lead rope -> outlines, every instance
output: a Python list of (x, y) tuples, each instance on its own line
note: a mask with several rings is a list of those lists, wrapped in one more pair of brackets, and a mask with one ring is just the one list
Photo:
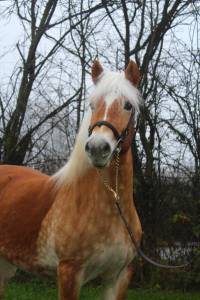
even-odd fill
[(120, 204), (119, 187), (118, 183), (119, 171), (120, 160), (119, 157), (120, 151), (120, 147), (116, 149), (115, 165), (116, 169), (115, 174), (115, 188), (114, 188), (110, 186), (108, 178), (102, 176), (101, 172), (99, 171), (100, 176), (102, 179), (104, 185), (107, 189), (109, 191), (112, 193), (115, 200), (115, 204), (117, 208), (119, 214), (121, 218), (133, 244), (138, 254), (145, 260), (151, 264), (157, 267), (168, 269), (174, 269), (183, 268), (189, 265), (188, 263), (180, 265), (167, 265), (156, 262), (144, 254), (137, 242), (134, 236), (133, 232), (129, 226), (123, 213)]

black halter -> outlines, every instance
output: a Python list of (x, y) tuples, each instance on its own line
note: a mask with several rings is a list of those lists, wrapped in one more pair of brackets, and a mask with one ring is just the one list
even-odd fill
[(88, 131), (88, 135), (89, 137), (92, 133), (95, 127), (98, 127), (105, 126), (112, 130), (113, 134), (117, 141), (117, 144), (122, 143), (128, 135), (129, 133), (129, 128), (132, 122), (134, 113), (133, 114), (133, 110), (132, 109), (131, 115), (128, 122), (127, 127), (122, 130), (121, 135), (118, 131), (110, 122), (103, 120), (98, 121), (91, 126), (89, 127)]

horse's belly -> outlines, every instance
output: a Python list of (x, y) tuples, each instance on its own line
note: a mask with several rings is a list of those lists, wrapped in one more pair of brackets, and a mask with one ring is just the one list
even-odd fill
[(95, 278), (100, 277), (101, 279), (106, 281), (111, 280), (117, 276), (120, 272), (124, 268), (132, 261), (136, 253), (135, 252), (130, 244), (126, 245), (127, 244), (116, 244), (108, 246), (100, 245), (96, 250), (90, 257), (86, 263), (86, 266), (84, 274), (83, 283), (85, 283)]

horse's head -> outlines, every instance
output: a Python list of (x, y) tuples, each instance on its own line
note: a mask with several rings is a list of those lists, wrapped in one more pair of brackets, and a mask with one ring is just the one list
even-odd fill
[(92, 113), (89, 131), (89, 135), (85, 147), (85, 149), (92, 164), (96, 167), (102, 168), (109, 165), (116, 150), (119, 146), (122, 152), (126, 152), (131, 144), (134, 131), (134, 124), (136, 119), (136, 115), (139, 110), (139, 93), (137, 89), (138, 83), (139, 85), (140, 75), (139, 70), (136, 64), (132, 61), (130, 61), (126, 69), (123, 73), (109, 72), (104, 72), (103, 68), (98, 61), (95, 61), (92, 67), (92, 78), (95, 85), (95, 89), (90, 98), (90, 105)]

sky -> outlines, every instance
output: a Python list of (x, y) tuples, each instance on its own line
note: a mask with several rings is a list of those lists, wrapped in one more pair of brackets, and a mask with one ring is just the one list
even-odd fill
[(20, 25), (17, 17), (14, 16), (8, 20), (3, 20), (1, 17), (0, 19), (0, 62), (1, 66), (0, 71), (0, 78), (4, 78), (5, 76), (9, 76), (9, 75), (12, 71), (13, 67), (18, 59), (18, 53), (16, 47), (16, 45), (22, 34), (21, 26)]
[[(12, 73), (13, 67), (19, 58), (19, 54), (17, 50), (16, 45), (23, 37), (23, 29), (20, 23), (18, 17), (13, 14), (11, 18), (4, 19), (0, 17), (0, 62), (1, 66), (0, 71), (0, 76), (1, 80), (8, 76)], [(190, 32), (188, 28), (188, 24), (190, 24), (192, 20), (186, 19), (184, 25), (177, 27), (175, 32), (184, 44), (189, 45), (190, 43), (190, 39), (193, 34), (195, 35), (197, 28), (194, 28), (194, 32)], [(5, 6), (7, 1), (3, 1), (5, 2), (0, 3), (0, 13)], [(170, 48), (170, 45), (173, 38), (171, 35), (167, 38), (167, 42)], [(199, 39), (195, 39), (194, 43), (194, 47), (196, 47)]]

